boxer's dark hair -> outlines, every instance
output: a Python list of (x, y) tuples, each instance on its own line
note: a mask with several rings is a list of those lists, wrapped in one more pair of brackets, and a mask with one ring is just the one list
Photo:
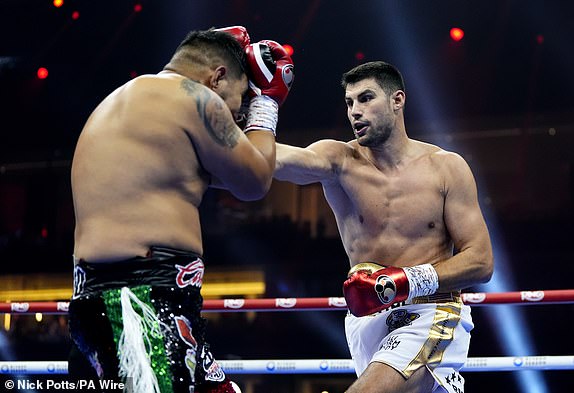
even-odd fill
[(343, 74), (341, 82), (342, 87), (346, 89), (347, 85), (356, 83), (365, 79), (371, 78), (375, 79), (384, 92), (389, 95), (398, 90), (405, 91), (405, 86), (403, 78), (399, 70), (394, 66), (388, 63), (381, 61), (375, 61), (362, 64), (354, 68)]
[(246, 72), (246, 55), (241, 45), (231, 34), (211, 28), (209, 30), (195, 31), (191, 31), (178, 46), (172, 58), (171, 62), (185, 61), (191, 63), (211, 65), (219, 59), (224, 61), (228, 66), (232, 76), (238, 78)]

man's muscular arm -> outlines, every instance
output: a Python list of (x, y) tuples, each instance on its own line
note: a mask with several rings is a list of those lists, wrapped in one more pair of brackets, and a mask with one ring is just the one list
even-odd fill
[(340, 166), (340, 161), (344, 154), (345, 144), (334, 140), (322, 140), (312, 144), (305, 148), (276, 143), (276, 163), (274, 177), (278, 180), (288, 181), (296, 184), (303, 185), (312, 183), (328, 181), (334, 179)]
[(264, 196), (270, 186), (274, 165), (274, 136), (270, 133), (260, 133), (263, 135), (254, 135), (247, 138), (235, 123), (234, 119), (229, 109), (222, 99), (216, 93), (204, 86), (185, 78), (181, 84), (182, 89), (189, 98), (194, 100), (201, 127), (206, 132), (200, 132), (197, 125), (190, 119), (190, 124), (186, 127), (188, 134), (192, 140), (202, 165), (223, 186), (239, 199), (246, 200), (258, 199)]
[[(294, 77), (292, 60), (284, 48), (275, 41), (266, 40), (253, 44), (249, 44), (249, 37), (244, 28), (231, 27), (224, 30), (235, 36), (245, 48), (248, 68), (248, 74), (251, 79), (249, 83), (249, 92), (250, 100), (244, 132), (249, 142), (255, 146), (269, 164), (272, 173), (275, 165), (275, 142), (274, 138), (278, 119), (278, 109), (288, 96)], [(214, 188), (229, 189), (225, 181), (217, 176), (212, 174), (210, 186)]]
[(493, 272), (493, 260), (492, 249), (488, 230), (479, 205), (475, 180), (468, 165), (459, 155), (452, 153), (440, 153), (445, 155), (444, 168), (446, 176), (446, 192), (444, 212), (445, 224), (454, 244), (456, 253), (452, 258), (433, 264), (439, 277), (439, 292), (447, 292), (467, 288), (471, 286), (489, 281)]

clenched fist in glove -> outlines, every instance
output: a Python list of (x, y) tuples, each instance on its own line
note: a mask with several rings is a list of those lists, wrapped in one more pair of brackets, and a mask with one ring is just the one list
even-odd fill
[(427, 296), (435, 293), (439, 287), (438, 276), (433, 266), (428, 264), (402, 268), (392, 267), (385, 267), (372, 263), (361, 263), (354, 266), (349, 272), (348, 277), (343, 286), (344, 295), (349, 309), (352, 314), (359, 317), (371, 314), (385, 309), (396, 303), (411, 299), (420, 296)]
[(245, 27), (241, 26), (230, 26), (232, 27), (217, 28), (216, 31), (221, 31), (229, 34), (233, 36), (239, 43), (244, 50), (250, 43), (250, 37)]
[(257, 43), (249, 45), (246, 49), (248, 68), (248, 75), (250, 79), (251, 95), (265, 95), (271, 97), (280, 105), (285, 101), (294, 79), (293, 67), (294, 68), (292, 59), (283, 47), (275, 41), (268, 40), (264, 40)]
[(246, 47), (249, 82), (249, 92), (251, 99), (247, 123), (245, 131), (257, 129), (266, 129), (275, 133), (278, 116), (278, 107), (285, 101), (294, 80), (293, 65), (292, 59), (282, 46), (275, 41), (264, 40), (257, 43), (251, 44)]

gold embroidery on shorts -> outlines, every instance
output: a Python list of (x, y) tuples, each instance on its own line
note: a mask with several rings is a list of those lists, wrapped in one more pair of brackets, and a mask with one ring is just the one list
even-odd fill
[(426, 365), (432, 370), (441, 362), (445, 350), (453, 339), (454, 331), (460, 320), (461, 308), (461, 304), (452, 302), (450, 303), (437, 304), (437, 307), (432, 325), (429, 331), (429, 336), (417, 355), (403, 371), (404, 375), (408, 378), (421, 366)]

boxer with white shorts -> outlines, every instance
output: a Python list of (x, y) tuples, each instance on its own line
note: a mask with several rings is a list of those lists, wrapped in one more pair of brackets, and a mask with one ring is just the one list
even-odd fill
[(447, 301), (439, 300), (424, 304), (408, 304), (402, 303), (377, 313), (363, 317), (356, 317), (349, 313), (345, 320), (345, 328), (348, 345), (359, 377), (371, 362), (379, 362), (389, 365), (407, 379), (421, 366), (425, 366), (434, 378), (433, 392), (459, 393), (463, 391), (464, 379), (458, 371), (464, 364), (467, 358), (471, 330), (474, 327), (470, 313), (470, 307), (462, 304), (459, 296), (452, 296), (453, 300)]
[(415, 371), (424, 366), (434, 378), (432, 392), (460, 393), (464, 391), (464, 379), (458, 372), (466, 361), (470, 340), (470, 331), (474, 328), (469, 306), (463, 305), (459, 292), (443, 293), (435, 293), (438, 284), (436, 273), (432, 265), (421, 265), (410, 268), (399, 268), (387, 267), (372, 263), (361, 263), (352, 267), (343, 288), (349, 311), (345, 321), (345, 329), (348, 344), (359, 378), (372, 361), (390, 366), (407, 380), (412, 376)]
[(347, 341), (359, 376), (346, 393), (396, 393), (463, 392), (463, 380), (457, 371), (463, 365), (468, 351), (472, 324), (469, 308), (460, 303), (460, 290), (489, 280), (493, 270), (492, 250), (487, 228), (478, 203), (476, 182), (468, 165), (461, 156), (431, 144), (409, 138), (406, 132), (404, 113), (406, 98), (404, 81), (397, 68), (380, 60), (360, 65), (345, 73), (342, 78), (348, 117), (355, 139), (347, 142), (330, 139), (319, 140), (304, 148), (277, 143), (275, 178), (300, 184), (321, 183), (326, 199), (334, 214), (341, 239), (352, 268), (343, 288), (351, 315), (346, 317)]

